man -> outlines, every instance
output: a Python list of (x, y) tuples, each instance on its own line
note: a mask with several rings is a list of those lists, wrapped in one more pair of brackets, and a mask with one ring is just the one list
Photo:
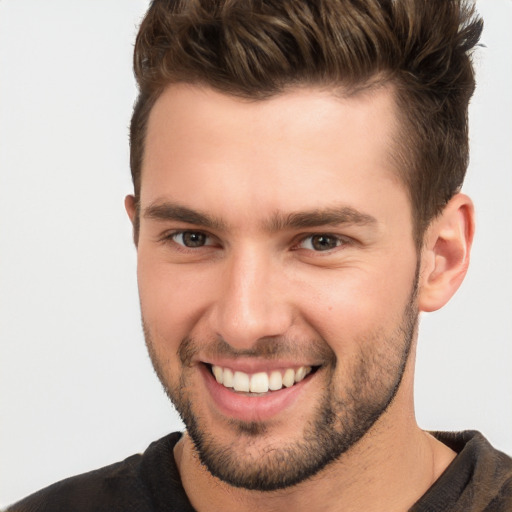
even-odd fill
[(430, 434), (420, 430), (415, 421), (412, 390), (419, 311), (435, 311), (448, 302), (466, 274), (474, 227), (472, 202), (460, 191), (467, 163), (467, 105), (475, 86), (469, 54), (480, 36), (481, 22), (461, 1), (339, 1), (289, 2), (153, 2), (141, 26), (135, 50), (135, 68), (140, 90), (131, 125), (131, 163), (135, 192), (125, 200), (138, 252), (138, 276), (144, 332), (155, 370), (188, 428), (156, 442), (141, 456), (56, 484), (13, 506), (13, 510), (274, 510), (289, 506), (294, 510), (510, 510), (512, 503), (512, 462), (475, 432)]

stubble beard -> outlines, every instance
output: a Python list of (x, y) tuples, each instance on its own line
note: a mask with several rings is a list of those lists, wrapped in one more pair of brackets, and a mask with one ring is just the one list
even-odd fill
[[(209, 431), (203, 423), (200, 415), (193, 410), (193, 402), (190, 397), (186, 368), (182, 372), (179, 385), (174, 387), (169, 384), (162, 366), (156, 355), (148, 328), (144, 328), (149, 353), (156, 372), (166, 392), (182, 418), (201, 462), (212, 475), (233, 486), (250, 490), (272, 491), (293, 486), (313, 476), (334, 461), (339, 459), (365, 435), (385, 412), (398, 392), (405, 370), (415, 335), (418, 318), (416, 299), (418, 278), (417, 274), (409, 301), (403, 313), (401, 322), (392, 334), (385, 337), (379, 332), (360, 340), (358, 357), (351, 368), (350, 380), (336, 378), (337, 360), (330, 348), (324, 340), (315, 341), (316, 347), (321, 343), (324, 354), (331, 354), (329, 361), (323, 368), (325, 383), (323, 395), (310, 420), (303, 426), (303, 434), (300, 440), (265, 443), (265, 437), (272, 427), (263, 422), (245, 422), (233, 419), (229, 422), (234, 434), (229, 444), (220, 442), (213, 431)], [(190, 354), (198, 343), (189, 338), (182, 340), (179, 353)], [(275, 347), (268, 350), (279, 353)]]

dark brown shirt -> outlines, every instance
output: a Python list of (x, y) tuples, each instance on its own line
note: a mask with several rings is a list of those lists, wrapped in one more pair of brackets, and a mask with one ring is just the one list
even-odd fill
[[(9, 508), (9, 512), (195, 512), (184, 491), (173, 455), (173, 449), (182, 433), (172, 433), (150, 445), (142, 455), (134, 455), (121, 462), (58, 482), (26, 498)], [(482, 435), (473, 431), (457, 433), (433, 433), (437, 438), (458, 453), (457, 457), (421, 499), (412, 508), (410, 512), (512, 512), (512, 459), (498, 450), (494, 449)]]

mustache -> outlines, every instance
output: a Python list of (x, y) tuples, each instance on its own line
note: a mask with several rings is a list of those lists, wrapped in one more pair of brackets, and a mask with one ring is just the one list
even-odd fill
[(258, 339), (250, 349), (237, 349), (220, 337), (209, 341), (204, 341), (191, 337), (185, 337), (180, 343), (178, 350), (178, 356), (183, 366), (187, 367), (192, 366), (193, 362), (198, 359), (198, 354), (206, 358), (225, 357), (236, 359), (240, 357), (251, 358), (258, 358), (270, 360), (276, 360), (282, 358), (294, 358), (298, 360), (314, 361), (323, 364), (335, 364), (336, 358), (335, 354), (328, 344), (322, 339), (310, 340), (306, 343), (285, 337), (267, 337)]

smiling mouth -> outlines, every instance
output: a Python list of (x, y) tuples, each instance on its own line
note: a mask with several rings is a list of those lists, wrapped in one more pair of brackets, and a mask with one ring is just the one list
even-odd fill
[(315, 372), (320, 367), (310, 366), (302, 366), (295, 368), (289, 368), (281, 370), (275, 370), (268, 372), (259, 372), (250, 374), (240, 371), (235, 371), (229, 368), (225, 368), (215, 365), (208, 364), (209, 369), (218, 384), (239, 393), (246, 393), (254, 395), (267, 393), (270, 391), (278, 391), (284, 388), (289, 388), (302, 381), (309, 375)]

